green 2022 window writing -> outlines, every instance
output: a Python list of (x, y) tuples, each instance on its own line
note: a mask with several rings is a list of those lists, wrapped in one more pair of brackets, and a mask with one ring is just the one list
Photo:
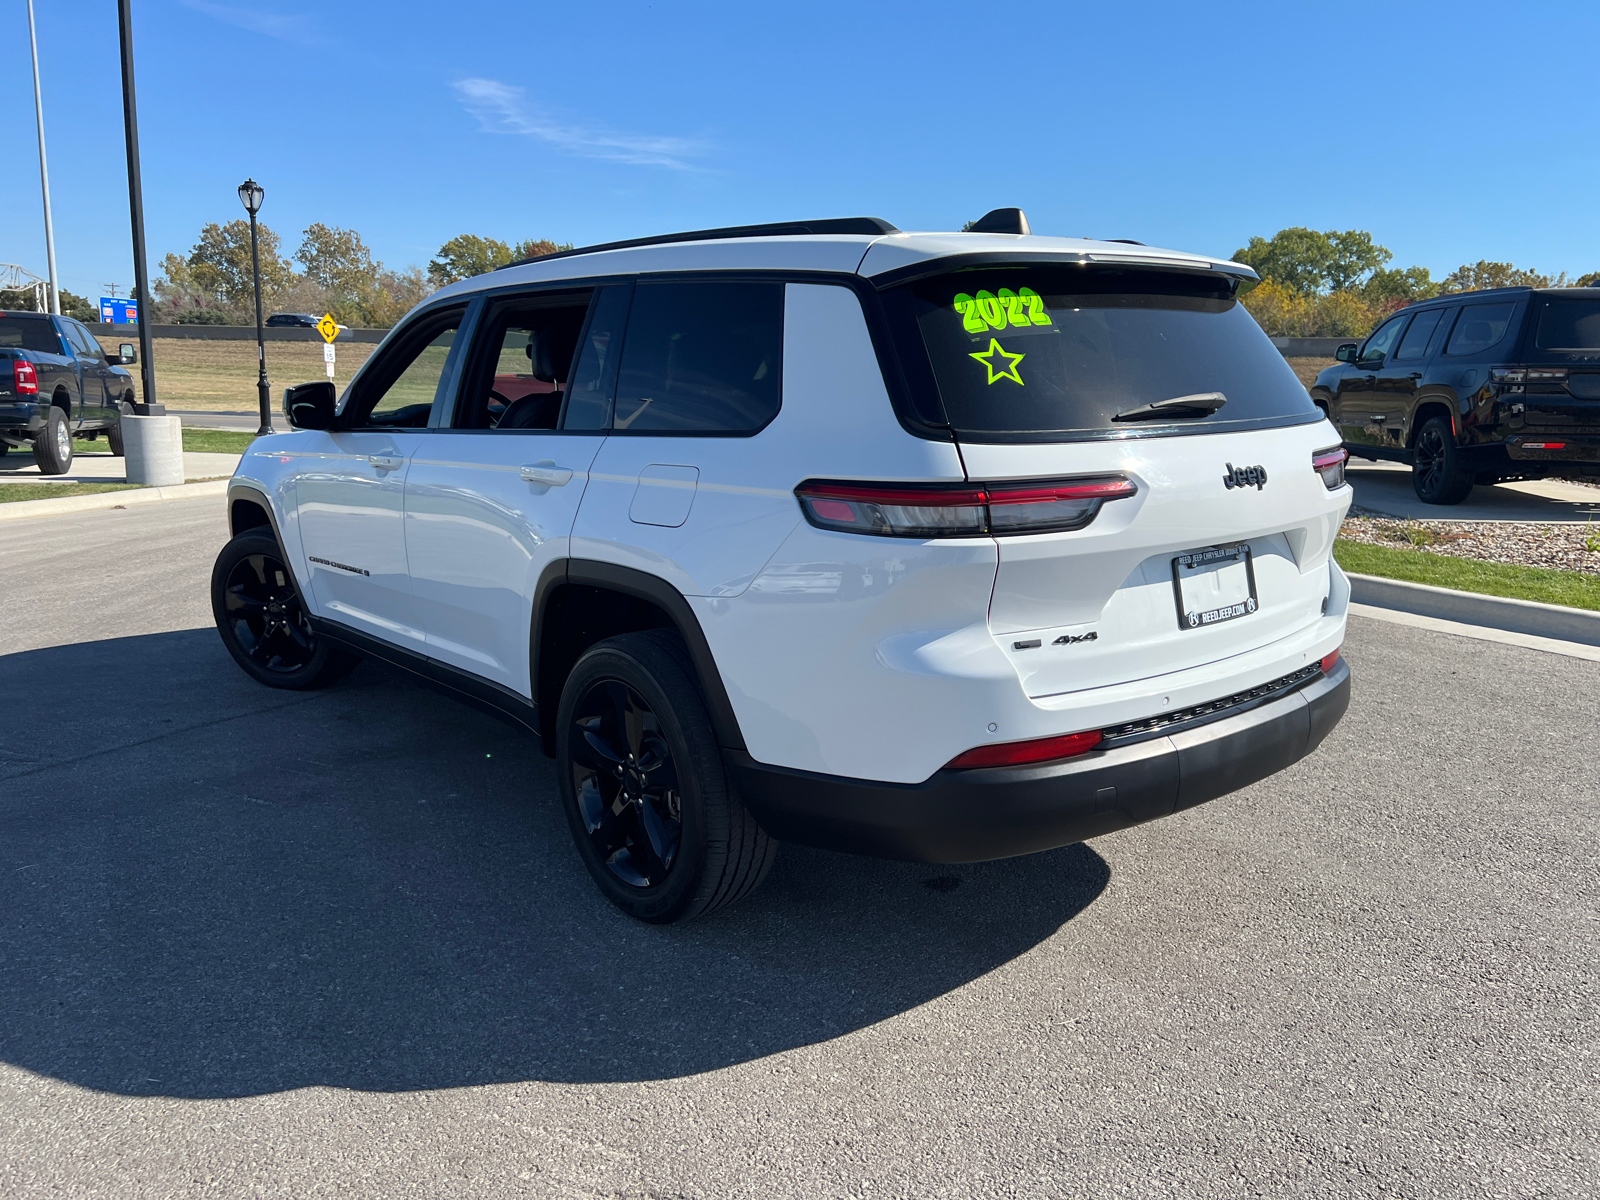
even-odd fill
[(952, 307), (961, 315), (966, 332), (981, 334), (991, 329), (1000, 330), (1008, 327), (1021, 328), (1052, 325), (1053, 321), (1046, 310), (1042, 297), (1031, 288), (1023, 287), (1015, 290), (1000, 287), (997, 294), (981, 289), (974, 295), (959, 293), (953, 298)]

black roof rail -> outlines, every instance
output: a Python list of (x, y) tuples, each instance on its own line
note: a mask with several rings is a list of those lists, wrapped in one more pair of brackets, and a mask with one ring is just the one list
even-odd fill
[(876, 236), (900, 232), (897, 227), (879, 218), (854, 217), (741, 226), (682, 232), (594, 245), (536, 256), (507, 264), (500, 269), (561, 258), (605, 251), (662, 244), (721, 239), (829, 234), (850, 234)]

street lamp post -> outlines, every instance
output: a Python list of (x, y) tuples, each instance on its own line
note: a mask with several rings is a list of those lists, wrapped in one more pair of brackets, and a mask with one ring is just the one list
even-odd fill
[(258, 390), (260, 425), (256, 437), (265, 436), (275, 432), (271, 422), (270, 401), (270, 386), (265, 365), (264, 336), (258, 237), (256, 216), (264, 197), (264, 189), (252, 179), (248, 179), (237, 188), (240, 199), (249, 214), (250, 224), (259, 372), (258, 377)]

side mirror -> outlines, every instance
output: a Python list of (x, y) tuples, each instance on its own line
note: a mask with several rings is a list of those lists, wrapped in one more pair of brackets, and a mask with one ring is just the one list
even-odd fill
[(285, 389), (283, 403), (284, 414), (294, 429), (326, 430), (332, 428), (335, 418), (336, 393), (332, 381), (322, 380), (302, 384)]
[(1353, 363), (1356, 359), (1356, 353), (1358, 349), (1358, 343), (1346, 343), (1338, 346), (1335, 352), (1335, 357), (1338, 362)]
[(138, 361), (136, 349), (133, 344), (124, 343), (119, 346), (119, 353), (118, 360), (120, 365), (135, 365)]

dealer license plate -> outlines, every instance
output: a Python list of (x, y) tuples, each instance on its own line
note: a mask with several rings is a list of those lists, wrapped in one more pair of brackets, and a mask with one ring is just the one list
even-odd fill
[(1258, 605), (1249, 544), (1238, 545), (1213, 547), (1184, 554), (1173, 559), (1174, 589), (1179, 623), (1182, 628), (1197, 629), (1246, 616), (1257, 611)]

